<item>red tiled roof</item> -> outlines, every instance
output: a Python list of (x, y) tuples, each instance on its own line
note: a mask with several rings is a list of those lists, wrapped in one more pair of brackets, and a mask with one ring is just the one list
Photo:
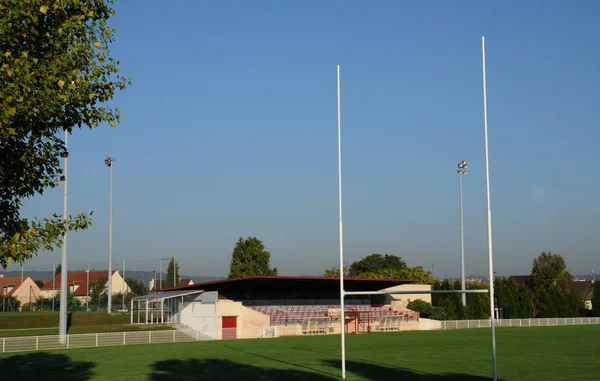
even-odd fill
[[(74, 296), (86, 296), (88, 287), (88, 273), (85, 271), (80, 271), (76, 272), (68, 272), (67, 283), (68, 287), (74, 285), (79, 286), (74, 292)], [(41, 288), (42, 291), (60, 290), (61, 274), (59, 273), (54, 278), (54, 288), (52, 279)], [(108, 280), (108, 271), (89, 271), (89, 282), (92, 283), (102, 278)], [(117, 271), (119, 270), (113, 270), (113, 276)]]
[[(3, 292), (3, 288), (6, 286), (12, 287), (12, 288), (7, 294), (7, 296), (12, 296), (17, 289), (18, 289), (21, 284), (21, 277), (19, 276), (15, 276), (11, 277), (0, 277), (0, 296), (2, 296), (4, 291)], [(30, 277), (26, 276), (22, 278), (24, 282)]]

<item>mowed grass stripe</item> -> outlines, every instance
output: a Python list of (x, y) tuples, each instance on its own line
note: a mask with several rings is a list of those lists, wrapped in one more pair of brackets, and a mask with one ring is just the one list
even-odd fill
[[(36, 380), (39, 373), (46, 380), (148, 380), (155, 381), (178, 380), (295, 380), (328, 381), (339, 379), (340, 369), (340, 336), (321, 336), (317, 337), (292, 337), (272, 339), (200, 342), (96, 348), (0, 356), (1, 380)], [(393, 333), (362, 335), (347, 335), (347, 380), (483, 381), (491, 379), (490, 329), (472, 329), (468, 330)], [(500, 380), (538, 380), (553, 381), (598, 379), (599, 368), (596, 362), (600, 355), (600, 326), (569, 326), (565, 327), (519, 328), (497, 328), (498, 367)]]

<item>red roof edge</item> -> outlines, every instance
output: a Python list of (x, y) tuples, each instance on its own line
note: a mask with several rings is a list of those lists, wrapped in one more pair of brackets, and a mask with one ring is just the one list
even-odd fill
[[(339, 282), (340, 278), (338, 277), (310, 276), (251, 276), (239, 278), (225, 279), (199, 283), (192, 285), (181, 286), (169, 288), (165, 288), (157, 291), (170, 291), (184, 289), (191, 287), (197, 288), (206, 285), (210, 285), (235, 282), (240, 281), (256, 279), (276, 279), (299, 280), (297, 281), (308, 280), (335, 281)], [(344, 281), (358, 281), (381, 282), (393, 282), (414, 283), (420, 282), (419, 280), (401, 279), (394, 279), (366, 278), (344, 277)]]

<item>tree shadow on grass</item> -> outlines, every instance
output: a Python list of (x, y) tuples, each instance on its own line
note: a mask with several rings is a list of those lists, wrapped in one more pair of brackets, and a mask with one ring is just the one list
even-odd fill
[(0, 380), (5, 381), (39, 381), (78, 381), (91, 379), (94, 363), (73, 361), (67, 355), (39, 352), (0, 358)]
[[(305, 366), (286, 362), (274, 361), (280, 365), (288, 365), (283, 368), (276, 368), (262, 367), (238, 363), (229, 360), (217, 359), (190, 359), (188, 360), (168, 360), (157, 362), (153, 365), (153, 372), (148, 375), (149, 381), (168, 381), (172, 380), (183, 381), (207, 381), (211, 380), (224, 381), (255, 380), (268, 381), (294, 381), (298, 380), (321, 381), (332, 381), (341, 379), (341, 375), (326, 374), (317, 369), (311, 369)], [(409, 369), (392, 367), (380, 364), (355, 361), (347, 361), (347, 380), (378, 381), (383, 380), (422, 381), (488, 381), (492, 378), (462, 374), (434, 374), (418, 372)], [(326, 360), (324, 364), (334, 369), (340, 369), (340, 361)]]
[(331, 381), (337, 378), (303, 370), (284, 368), (266, 368), (233, 362), (228, 360), (216, 359), (190, 359), (185, 361), (179, 360), (171, 360), (159, 361), (153, 365), (153, 373), (149, 374), (149, 381), (169, 381), (174, 380), (181, 381), (204, 380), (229, 380), (233, 381), (246, 380), (292, 381), (299, 380), (324, 381)]
[[(425, 381), (490, 381), (493, 377), (478, 376), (474, 375), (454, 373), (440, 374), (434, 374), (425, 372), (421, 372), (410, 369), (372, 362), (352, 361), (346, 360), (346, 367), (347, 375), (358, 376), (359, 379), (372, 381), (379, 380)], [(330, 366), (341, 367), (341, 361), (325, 361)]]

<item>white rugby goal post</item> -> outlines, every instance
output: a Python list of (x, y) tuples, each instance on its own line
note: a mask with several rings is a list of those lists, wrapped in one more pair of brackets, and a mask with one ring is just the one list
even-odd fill
[(345, 296), (358, 295), (399, 294), (455, 294), (478, 293), (490, 293), (490, 322), (492, 342), (491, 352), (492, 356), (493, 380), (497, 381), (496, 350), (494, 308), (494, 286), (493, 281), (494, 277), (492, 245), (491, 210), (490, 193), (489, 170), (488, 139), (487, 104), (485, 44), (485, 39), (482, 35), (482, 59), (484, 126), (485, 162), (486, 172), (487, 210), (487, 233), (490, 288), (486, 290), (442, 290), (420, 291), (344, 291), (344, 276), (343, 271), (344, 265), (343, 242), (342, 205), (341, 126), (340, 74), (340, 65), (337, 65), (337, 121), (338, 143), (338, 198), (339, 220), (339, 247), (340, 293), (341, 351), (341, 369), (342, 379), (346, 379), (345, 344)]

